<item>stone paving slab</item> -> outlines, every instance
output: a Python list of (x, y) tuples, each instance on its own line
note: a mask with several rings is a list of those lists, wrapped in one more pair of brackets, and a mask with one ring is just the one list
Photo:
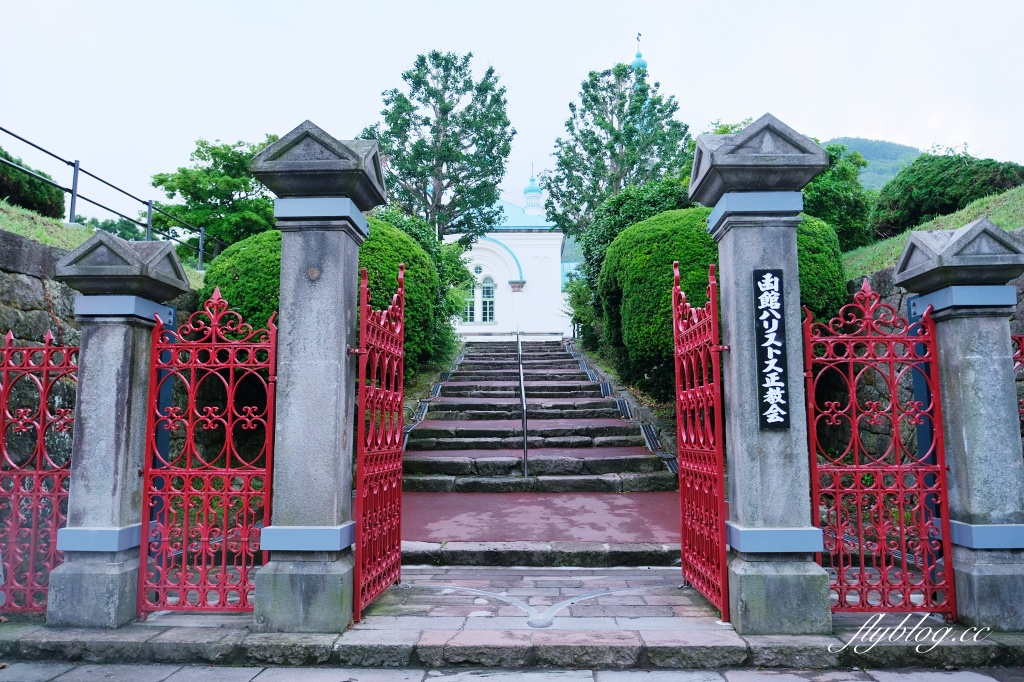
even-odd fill
[[(957, 639), (970, 631), (932, 618), (922, 620), (935, 629), (949, 627), (950, 638), (925, 651), (916, 651), (917, 642), (882, 641), (856, 650), (848, 642), (870, 615), (838, 617), (834, 636), (740, 636), (697, 591), (683, 584), (678, 568), (564, 568), (423, 566), (403, 569), (403, 582), (386, 590), (358, 624), (332, 633), (275, 634), (251, 632), (251, 616), (160, 614), (115, 630), (41, 627), (39, 617), (14, 617), (0, 625), (1, 660), (13, 664), (0, 671), (0, 680), (116, 680), (123, 670), (140, 670), (131, 682), (153, 680), (346, 680), (461, 679), (448, 668), (512, 669), (681, 670), (725, 671), (724, 676), (697, 679), (865, 680), (863, 669), (894, 670), (913, 665), (942, 672), (951, 680), (952, 669), (1023, 665), (1024, 633), (999, 633), (977, 642)], [(230, 678), (209, 672), (209, 663), (232, 666)], [(659, 677), (606, 677), (580, 679), (658, 681)], [(299, 666), (314, 666), (308, 676), (294, 677)], [(344, 677), (351, 670), (369, 669), (365, 677)], [(538, 672), (537, 681), (556, 672)], [(1024, 680), (1009, 674), (999, 680)], [(100, 667), (112, 676), (100, 676)]]
[(1024, 676), (1023, 669), (994, 669), (943, 671), (915, 669), (885, 670), (773, 670), (739, 669), (716, 671), (701, 670), (679, 671), (546, 669), (529, 671), (502, 669), (425, 669), (420, 667), (400, 669), (313, 667), (228, 667), (97, 664), (76, 665), (64, 663), (14, 663), (0, 671), (0, 682), (183, 682), (540, 682), (762, 682), (834, 682), (857, 681), (880, 682), (1019, 682)]

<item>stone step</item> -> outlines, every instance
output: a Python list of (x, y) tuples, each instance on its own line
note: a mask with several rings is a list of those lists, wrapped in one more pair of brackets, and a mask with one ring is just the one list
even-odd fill
[[(537, 476), (598, 475), (612, 473), (637, 472), (657, 472), (665, 470), (661, 459), (642, 447), (606, 447), (593, 449), (565, 448), (544, 448), (530, 451), (528, 465), (530, 474)], [(403, 457), (405, 474), (415, 475), (482, 476), (507, 476), (514, 475), (522, 470), (522, 449), (518, 448), (483, 451), (449, 450), (420, 451), (406, 452)]]
[[(626, 422), (620, 419), (601, 418), (584, 420), (564, 419), (531, 420), (527, 425), (528, 435), (532, 437), (541, 437), (546, 439), (556, 437), (585, 437), (589, 438), (613, 436), (639, 436), (641, 432), (638, 424)], [(461, 420), (423, 420), (410, 433), (410, 441), (435, 438), (497, 438), (521, 436), (522, 430), (521, 420), (493, 420), (471, 423)]]
[[(515, 359), (508, 360), (500, 359), (471, 360), (467, 359), (460, 364), (457, 371), (506, 370), (518, 370), (519, 364)], [(566, 369), (571, 370), (579, 370), (579, 363), (571, 358), (565, 359), (524, 360), (523, 365), (524, 371), (535, 370)]]
[[(519, 397), (519, 381), (451, 381), (442, 385), (441, 396), (448, 397), (475, 397), (479, 398), (498, 397)], [(525, 381), (526, 398), (561, 397), (568, 398), (601, 397), (600, 385), (590, 382), (549, 382)]]
[(593, 475), (520, 476), (463, 476), (418, 474), (414, 475), (403, 475), (403, 490), (407, 492), (455, 493), (515, 493), (536, 492), (559, 493), (600, 492), (653, 492), (674, 490), (677, 486), (677, 476), (666, 470), (651, 472), (630, 472)]
[[(493, 398), (493, 400), (515, 400), (515, 403), (471, 406), (451, 406), (433, 404), (426, 414), (426, 420), (453, 420), (468, 421), (521, 419), (522, 411), (517, 398)], [(527, 405), (527, 419), (568, 419), (617, 418), (621, 414), (613, 402), (611, 406), (577, 408), (571, 405), (560, 407), (547, 407), (537, 404)]]
[[(413, 430), (407, 445), (407, 451), (456, 450), (493, 450), (522, 448), (522, 436), (436, 437), (424, 437), (412, 438)], [(551, 448), (591, 448), (614, 447), (636, 447), (643, 446), (645, 441), (642, 435), (625, 435), (591, 436), (572, 435), (547, 437), (537, 436), (529, 436), (528, 445), (531, 452), (536, 449)]]
[[(451, 381), (458, 382), (507, 381), (515, 380), (518, 384), (519, 369), (500, 369), (498, 370), (457, 370), (451, 374)], [(524, 370), (523, 375), (524, 381), (539, 381), (578, 382), (590, 380), (587, 373), (582, 370)]]

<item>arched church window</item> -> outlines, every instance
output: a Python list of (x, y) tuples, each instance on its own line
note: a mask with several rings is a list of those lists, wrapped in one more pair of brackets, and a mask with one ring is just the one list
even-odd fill
[(495, 285), (492, 277), (486, 277), (482, 283), (482, 293), (481, 322), (485, 323), (494, 322), (495, 305), (494, 297)]

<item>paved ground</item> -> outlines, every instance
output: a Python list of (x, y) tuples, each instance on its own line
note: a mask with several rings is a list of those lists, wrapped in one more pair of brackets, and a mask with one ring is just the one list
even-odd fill
[[(159, 614), (115, 630), (43, 627), (41, 618), (19, 617), (0, 624), (0, 659), (12, 665), (0, 674), (2, 680), (187, 680), (286, 680), (422, 680), (425, 671), (458, 668), (466, 681), (467, 669), (522, 670), (507, 678), (479, 675), (471, 679), (576, 680), (722, 680), (721, 675), (615, 676), (605, 672), (593, 679), (588, 672), (531, 677), (536, 672), (574, 668), (585, 670), (723, 670), (727, 680), (756, 680), (789, 668), (819, 670), (810, 677), (776, 679), (856, 680), (947, 679), (916, 674), (906, 677), (865, 676), (850, 670), (894, 670), (916, 665), (937, 670), (1024, 666), (1024, 633), (993, 633), (979, 640), (967, 638), (963, 626), (950, 626), (948, 639), (907, 641), (884, 639), (859, 652), (848, 645), (868, 615), (838, 618), (831, 636), (740, 636), (700, 594), (682, 583), (678, 568), (548, 568), (405, 567), (402, 584), (388, 589), (356, 626), (322, 634), (252, 633), (252, 615)], [(914, 616), (914, 622), (936, 634), (947, 626), (938, 618)], [(115, 667), (96, 672), (86, 664), (136, 663), (135, 674)], [(297, 673), (300, 666), (331, 666), (329, 672)], [(193, 666), (207, 664), (239, 666), (210, 672)], [(347, 669), (374, 668), (360, 677)], [(887, 616), (886, 626), (898, 626), (899, 618)], [(997, 680), (1024, 680), (998, 672)]]
[(570, 495), (558, 493), (447, 493), (441, 494), (408, 492), (403, 494), (402, 539), (409, 541), (432, 542), (512, 542), (516, 541), (626, 543), (663, 543), (678, 546), (680, 539), (679, 495), (676, 491), (642, 493), (577, 493)]
[(864, 670), (811, 671), (791, 670), (664, 671), (598, 671), (576, 670), (514, 671), (480, 669), (453, 670), (338, 668), (284, 668), (153, 665), (75, 665), (63, 663), (15, 663), (0, 671), (0, 682), (201, 682), (554, 682), (755, 682), (762, 679), (771, 682), (838, 682), (857, 680), (881, 682), (1017, 682), (1024, 679), (1024, 669), (1004, 669), (940, 672), (916, 670)]

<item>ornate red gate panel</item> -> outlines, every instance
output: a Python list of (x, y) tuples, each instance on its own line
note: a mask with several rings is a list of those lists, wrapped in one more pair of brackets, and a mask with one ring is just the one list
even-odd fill
[[(952, 619), (957, 616), (952, 577), (946, 477), (934, 324), (929, 307), (919, 323), (910, 324), (865, 283), (852, 304), (843, 307), (838, 316), (826, 323), (814, 323), (808, 311), (804, 324), (813, 520), (823, 530), (825, 551), (818, 559), (829, 572), (833, 611), (916, 611), (941, 613)], [(912, 385), (915, 381), (927, 388), (928, 403), (914, 397)]]
[(76, 389), (78, 348), (53, 345), (52, 333), (47, 332), (43, 346), (15, 346), (10, 331), (0, 347), (0, 612), (45, 612), (49, 572), (63, 561), (63, 554), (56, 549), (57, 532), (66, 522), (69, 475)]
[(681, 552), (683, 576), (720, 610), (723, 622), (729, 620), (728, 580), (727, 576), (724, 450), (722, 438), (722, 412), (720, 354), (725, 349), (719, 342), (718, 300), (714, 265), (710, 265), (707, 303), (702, 307), (690, 306), (681, 287), (677, 261), (674, 267), (673, 306), (673, 328), (676, 381), (676, 402), (679, 484), (681, 512)]
[(359, 621), (365, 608), (385, 590), (400, 579), (401, 563), (401, 528), (404, 368), (404, 265), (399, 265), (397, 290), (389, 307), (383, 310), (372, 310), (366, 268), (360, 270), (360, 346), (357, 351), (359, 358), (355, 516), (355, 579), (353, 619)]
[[(271, 317), (266, 329), (254, 329), (240, 318), (216, 290), (211, 298), (176, 331), (167, 330), (159, 319), (154, 331), (149, 407), (148, 452), (144, 475), (143, 537), (138, 605), (141, 616), (154, 611), (252, 611), (254, 572), (267, 558), (259, 549), (260, 530), (270, 517), (276, 342), (276, 328)], [(160, 406), (161, 391), (171, 384), (170, 406)]]

